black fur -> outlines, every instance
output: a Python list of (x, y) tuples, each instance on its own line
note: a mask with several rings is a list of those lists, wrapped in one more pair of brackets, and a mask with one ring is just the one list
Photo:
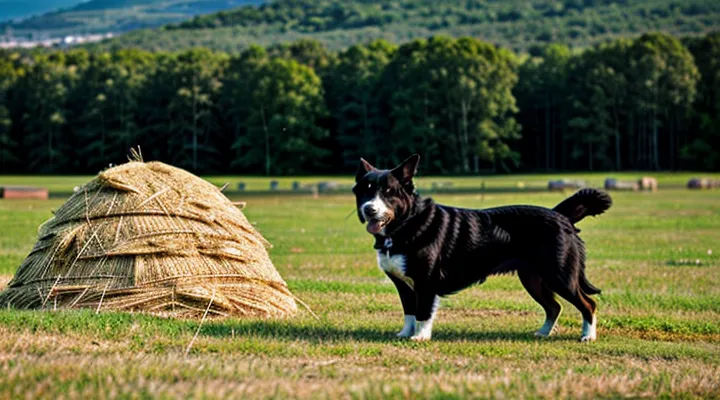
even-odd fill
[(607, 210), (612, 206), (612, 200), (609, 194), (593, 189), (587, 188), (579, 191), (556, 206), (553, 210), (567, 217), (573, 224), (577, 223), (587, 216), (593, 216), (601, 214)]
[[(581, 311), (585, 320), (592, 321), (596, 303), (587, 295), (600, 293), (585, 277), (585, 248), (573, 224), (590, 215), (598, 215), (608, 209), (613, 202), (606, 193), (592, 189), (583, 189), (565, 200), (552, 210), (543, 207), (518, 205), (479, 210), (458, 208), (437, 204), (430, 198), (423, 198), (417, 194), (412, 181), (419, 158), (415, 155), (393, 170), (377, 170), (364, 160), (357, 176), (354, 190), (359, 208), (377, 195), (390, 207), (392, 216), (384, 227), (384, 234), (375, 234), (375, 249), (388, 255), (400, 254), (405, 256), (405, 275), (415, 284), (411, 287), (402, 279), (389, 275), (399, 290), (405, 315), (415, 315), (418, 321), (424, 321), (431, 317), (433, 301), (436, 295), (443, 296), (454, 293), (476, 283), (481, 283), (490, 275), (517, 271), (523, 284), (533, 297), (544, 307), (549, 318), (560, 310), (553, 293), (561, 295)], [(361, 222), (366, 222), (360, 209), (358, 213)]]

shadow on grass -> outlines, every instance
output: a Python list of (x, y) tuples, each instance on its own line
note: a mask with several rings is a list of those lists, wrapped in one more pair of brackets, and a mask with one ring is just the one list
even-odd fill
[[(196, 320), (169, 319), (140, 314), (120, 313), (104, 313), (96, 314), (90, 310), (67, 310), (55, 312), (45, 311), (0, 310), (0, 326), (16, 329), (27, 329), (33, 332), (41, 331), (66, 333), (71, 332), (98, 335), (102, 338), (115, 339), (131, 334), (130, 330), (138, 327), (143, 334), (171, 337), (196, 333), (200, 322)], [(365, 326), (346, 326), (325, 321), (299, 321), (295, 320), (277, 321), (228, 319), (206, 321), (200, 329), (199, 335), (222, 339), (236, 337), (272, 339), (284, 341), (301, 341), (313, 343), (355, 341), (373, 343), (384, 343), (411, 342), (407, 339), (395, 337), (396, 328)], [(533, 335), (532, 331), (506, 330), (473, 330), (472, 325), (467, 328), (437, 327), (433, 335), (433, 342), (480, 342), (501, 341), (530, 342), (539, 341)], [(572, 333), (555, 336), (549, 340), (578, 340)]]
[[(386, 342), (409, 341), (408, 339), (397, 338), (394, 331), (361, 327), (353, 328), (344, 328), (326, 325), (297, 325), (273, 321), (227, 321), (223, 322), (212, 322), (203, 326), (200, 335), (219, 338), (237, 336), (245, 337), (250, 336), (286, 340), (301, 340), (313, 343), (333, 341), (344, 341), (351, 340), (369, 342)], [(476, 342), (506, 340), (528, 342), (537, 341), (532, 332), (502, 331), (464, 331), (439, 329), (433, 335), (433, 341), (445, 341), (450, 342), (465, 341)]]

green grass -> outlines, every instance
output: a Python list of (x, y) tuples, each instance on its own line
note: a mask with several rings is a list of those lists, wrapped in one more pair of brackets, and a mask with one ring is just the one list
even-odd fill
[[(449, 184), (453, 188), (481, 188), (484, 181), (486, 188), (546, 188), (549, 180), (567, 179), (584, 181), (588, 186), (603, 187), (605, 179), (610, 177), (622, 180), (635, 180), (643, 176), (651, 176), (656, 178), (660, 187), (676, 187), (684, 186), (691, 177), (709, 177), (720, 180), (720, 173), (695, 172), (675, 173), (636, 172), (598, 172), (596, 173), (561, 173), (547, 174), (499, 175), (464, 177), (441, 177), (437, 176), (419, 177), (417, 181), (420, 189), (430, 189), (434, 183), (442, 183)], [(268, 191), (271, 180), (278, 181), (279, 189), (291, 190), (293, 182), (299, 182), (303, 185), (314, 184), (325, 181), (331, 181), (343, 185), (352, 185), (353, 181), (350, 176), (279, 177), (237, 176), (205, 176), (207, 180), (219, 186), (229, 183), (228, 191), (237, 191), (237, 183), (244, 182), (248, 191)], [(93, 178), (89, 176), (26, 176), (0, 175), (0, 186), (25, 185), (47, 187), (51, 192), (62, 193), (69, 193)]]
[[(163, 397), (462, 398), (482, 397), (603, 398), (631, 397), (704, 398), (720, 396), (720, 191), (693, 192), (679, 189), (647, 193), (613, 193), (615, 204), (608, 214), (579, 224), (588, 249), (588, 277), (604, 292), (599, 297), (599, 340), (592, 344), (579, 344), (580, 314), (566, 303), (558, 335), (548, 340), (536, 340), (531, 334), (542, 322), (541, 308), (530, 299), (514, 276), (500, 276), (442, 301), (432, 342), (420, 344), (394, 338), (402, 323), (402, 312), (395, 290), (375, 265), (372, 240), (352, 214), (354, 201), (350, 196), (312, 197), (249, 197), (245, 214), (274, 245), (270, 256), (294, 293), (320, 315), (317, 321), (304, 310), (288, 321), (246, 320), (209, 320), (204, 324), (187, 357), (184, 352), (198, 328), (198, 321), (163, 319), (139, 314), (95, 313), (91, 311), (36, 312), (0, 310), (0, 397)], [(62, 200), (43, 201), (0, 201), (0, 287), (6, 282), (35, 242), (37, 227)], [(564, 197), (558, 193), (435, 196), (441, 202), (467, 207), (487, 207), (516, 203), (552, 206)], [(61, 189), (82, 183), (88, 178), (0, 178), (0, 182), (41, 184)], [(497, 184), (512, 185), (518, 181), (544, 183), (548, 176), (498, 178)], [(662, 182), (685, 182), (686, 175), (656, 175)], [(475, 184), (479, 179), (452, 179), (456, 185)], [(607, 174), (585, 175), (588, 181), (601, 181)], [(268, 179), (241, 178), (263, 187)]]

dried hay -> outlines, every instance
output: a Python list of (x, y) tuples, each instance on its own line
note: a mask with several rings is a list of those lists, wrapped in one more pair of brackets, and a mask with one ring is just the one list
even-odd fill
[(200, 317), (207, 308), (212, 315), (257, 316), (275, 317), (292, 315), (296, 310), (296, 303), (285, 282), (272, 265), (266, 250), (269, 244), (254, 228), (242, 213), (213, 185), (183, 170), (157, 162), (146, 163), (135, 161), (100, 172), (98, 177), (82, 187), (39, 228), (39, 239), (4, 292), (0, 293), (0, 306), (33, 309), (58, 307), (137, 311), (182, 317)]
[(573, 190), (580, 189), (586, 187), (585, 182), (581, 181), (570, 180), (566, 180), (552, 180), (548, 182), (548, 190), (552, 191), (556, 191)]
[(658, 184), (657, 180), (653, 177), (641, 177), (638, 181), (638, 185), (640, 190), (647, 191), (656, 192), (658, 189)]
[(713, 189), (720, 188), (720, 180), (715, 180), (707, 178), (693, 178), (688, 181), (687, 186), (688, 189)]
[(0, 199), (16, 199), (21, 200), (30, 199), (47, 200), (49, 196), (49, 192), (47, 188), (34, 187), (16, 186), (7, 186), (1, 187), (0, 185)]
[(604, 183), (604, 188), (607, 190), (621, 190), (634, 191), (638, 191), (640, 187), (639, 183), (635, 181), (620, 181), (616, 179), (612, 178), (607, 178)]

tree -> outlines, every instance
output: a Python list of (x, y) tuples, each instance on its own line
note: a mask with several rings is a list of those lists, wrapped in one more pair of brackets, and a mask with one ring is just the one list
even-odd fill
[(318, 41), (309, 39), (302, 39), (291, 43), (272, 46), (268, 49), (268, 55), (272, 58), (282, 58), (290, 60), (294, 60), (301, 64), (309, 67), (314, 70), (317, 75), (323, 78), (327, 72), (333, 67), (337, 60), (337, 54), (331, 52)]
[(231, 58), (223, 78), (219, 100), (219, 106), (221, 110), (221, 120), (223, 124), (223, 129), (226, 133), (222, 148), (232, 149), (231, 156), (222, 164), (237, 172), (247, 172), (239, 169), (242, 163), (238, 161), (245, 151), (246, 133), (245, 125), (250, 113), (251, 105), (247, 103), (249, 94), (253, 89), (253, 80), (258, 77), (260, 68), (270, 60), (265, 49), (257, 46), (252, 46), (237, 56)]
[[(630, 50), (629, 63), (632, 73), (629, 80), (632, 84), (630, 89), (636, 106), (634, 113), (640, 117), (638, 134), (639, 142), (639, 159), (644, 162), (641, 166), (655, 169), (666, 168), (674, 168), (679, 146), (678, 142), (686, 133), (680, 121), (686, 118), (690, 106), (694, 101), (699, 73), (690, 53), (676, 38), (662, 34), (646, 34), (634, 41)], [(664, 163), (661, 157), (663, 147), (668, 155)]]
[(479, 171), (480, 161), (507, 169), (507, 160), (517, 165), (519, 157), (507, 144), (519, 137), (519, 127), (512, 116), (517, 110), (511, 90), (517, 81), (516, 62), (512, 55), (489, 44), (472, 38), (453, 39), (437, 36), (427, 41), (422, 40), (400, 47), (389, 69), (398, 75), (390, 99), (394, 139), (407, 135), (409, 140), (402, 141), (408, 149), (414, 148), (424, 153), (436, 153), (441, 158), (434, 161), (440, 170), (469, 173)]
[(338, 62), (325, 81), (327, 103), (336, 122), (337, 141), (342, 151), (343, 164), (355, 166), (359, 157), (370, 157), (372, 162), (382, 151), (382, 138), (387, 128), (386, 122), (387, 116), (380, 107), (378, 96), (380, 81), (384, 70), (397, 48), (385, 41), (377, 40), (365, 46), (359, 44), (339, 53)]
[(169, 63), (167, 73), (175, 91), (170, 99), (168, 107), (171, 134), (168, 144), (172, 162), (177, 165), (195, 171), (212, 169), (219, 153), (219, 149), (215, 147), (215, 140), (219, 134), (219, 129), (216, 105), (220, 89), (222, 85), (220, 78), (228, 60), (227, 55), (214, 53), (203, 49), (196, 49), (181, 53)]
[(698, 94), (694, 106), (694, 115), (691, 132), (698, 132), (682, 147), (682, 157), (689, 167), (696, 168), (703, 168), (709, 170), (720, 170), (720, 36), (720, 32), (715, 32), (700, 38), (689, 39), (688, 46), (690, 51), (694, 57), (697, 66), (702, 77), (698, 85)]
[(92, 170), (100, 169), (111, 163), (118, 163), (125, 159), (129, 148), (136, 146), (137, 125), (135, 121), (138, 110), (138, 97), (141, 87), (145, 84), (147, 75), (151, 70), (154, 59), (150, 53), (133, 50), (121, 50), (113, 53), (97, 53), (92, 55), (89, 66), (82, 79), (78, 92), (86, 101), (85, 112), (78, 122), (80, 136), (85, 144), (79, 150), (79, 154), (85, 163), (84, 168)]
[(22, 146), (26, 149), (27, 171), (56, 173), (61, 172), (71, 172), (75, 161), (74, 146), (75, 142), (71, 135), (65, 135), (71, 130), (65, 129), (70, 111), (67, 102), (69, 93), (73, 90), (81, 75), (80, 66), (70, 63), (78, 61), (59, 52), (49, 55), (36, 55), (26, 74), (17, 81), (16, 94), (13, 100), (16, 108), (13, 126), (23, 133)]
[(539, 49), (537, 56), (529, 58), (519, 67), (519, 82), (514, 91), (520, 110), (519, 118), (523, 127), (523, 149), (526, 153), (536, 153), (530, 159), (534, 167), (540, 167), (548, 170), (558, 168), (558, 159), (564, 168), (568, 114), (569, 108), (568, 77), (568, 70), (571, 58), (570, 50), (565, 46), (557, 44), (552, 44)]
[(300, 173), (309, 170), (326, 155), (326, 151), (317, 144), (328, 135), (327, 131), (317, 126), (316, 121), (327, 114), (320, 78), (310, 68), (302, 65), (293, 60), (274, 59), (261, 65), (250, 79), (250, 89), (240, 101), (247, 106), (247, 118), (244, 124), (244, 134), (237, 139), (234, 148), (237, 153), (236, 164), (244, 169), (261, 170), (267, 175)]
[(10, 103), (9, 92), (15, 83), (21, 70), (19, 65), (17, 65), (20, 58), (20, 54), (0, 51), (0, 172), (7, 171), (19, 160), (16, 153), (18, 144), (14, 139), (12, 135), (12, 120), (9, 107)]
[[(596, 169), (596, 162), (600, 162), (600, 168), (621, 170), (622, 166), (622, 123), (628, 120), (627, 111), (631, 108), (628, 102), (629, 90), (627, 63), (631, 42), (626, 40), (617, 40), (591, 48), (573, 59), (570, 64), (569, 83), (573, 101), (573, 117), (568, 121), (571, 131), (572, 154), (574, 158), (586, 158), (590, 169)], [(614, 146), (614, 152), (612, 156), (607, 151)], [(628, 137), (632, 137), (632, 132), (628, 132)]]

